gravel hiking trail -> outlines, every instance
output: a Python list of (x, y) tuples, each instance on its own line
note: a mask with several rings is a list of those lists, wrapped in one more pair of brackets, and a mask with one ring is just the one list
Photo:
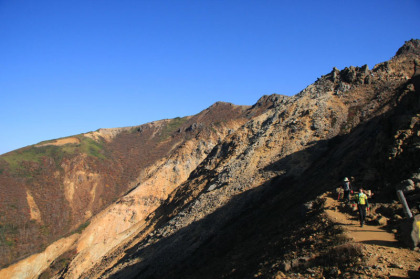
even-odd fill
[(362, 276), (358, 278), (420, 278), (420, 274), (419, 270), (420, 264), (420, 253), (403, 247), (399, 241), (395, 237), (394, 233), (388, 232), (381, 226), (368, 224), (361, 227), (358, 218), (357, 211), (352, 214), (343, 213), (339, 211), (340, 202), (328, 196), (325, 203), (326, 213), (330, 220), (342, 227), (345, 235), (353, 243), (358, 243), (363, 245), (363, 252), (365, 256), (364, 260), (367, 268), (365, 271), (366, 276)]

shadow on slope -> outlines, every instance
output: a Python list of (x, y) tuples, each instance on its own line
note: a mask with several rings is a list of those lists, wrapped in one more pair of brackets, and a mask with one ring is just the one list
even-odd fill
[[(115, 274), (110, 278), (221, 278), (225, 276), (232, 278), (245, 278), (250, 277), (269, 259), (275, 259), (274, 263), (280, 261), (291, 249), (295, 249), (293, 238), (299, 238), (301, 235), (293, 235), (310, 216), (305, 214), (305, 204), (313, 200), (327, 189), (331, 189), (340, 178), (336, 177), (326, 183), (321, 179), (313, 178), (319, 182), (308, 183), (301, 178), (283, 176), (272, 180), (258, 187), (233, 197), (227, 204), (201, 220), (192, 223), (188, 226), (179, 230), (167, 238), (162, 238), (150, 245), (146, 245), (148, 239), (143, 240), (138, 246), (127, 252), (128, 256), (120, 261), (130, 263), (127, 267)], [(305, 150), (294, 153), (269, 166), (265, 171), (280, 169), (290, 171), (294, 166), (293, 162), (299, 161), (300, 158), (309, 158), (313, 161), (319, 160), (327, 153), (332, 152), (328, 141), (320, 141)], [(170, 215), (175, 205), (168, 204), (158, 210), (162, 216)], [(170, 218), (163, 218), (158, 221), (163, 226)], [(307, 171), (306, 175), (318, 177), (318, 169), (314, 174)], [(326, 169), (321, 174), (332, 167), (327, 163)], [(136, 263), (133, 259), (142, 259)]]
[[(393, 136), (403, 123), (399, 123), (406, 115), (418, 112), (418, 94), (414, 93), (403, 96), (396, 108), (383, 115), (375, 117), (353, 129), (350, 134), (335, 137), (327, 141), (319, 141), (305, 150), (297, 152), (278, 161), (266, 169), (285, 169), (289, 172), (294, 166), (293, 162), (302, 158), (309, 158), (313, 163), (299, 177), (283, 176), (274, 179), (258, 187), (233, 197), (227, 204), (199, 221), (194, 222), (169, 236), (147, 246), (147, 238), (130, 250), (120, 262), (125, 264), (125, 268), (112, 275), (112, 278), (251, 278), (261, 267), (278, 264), (292, 248), (298, 253), (306, 248), (296, 246), (299, 231), (311, 215), (305, 214), (304, 208), (320, 194), (338, 187), (343, 176), (356, 176), (356, 185), (369, 185), (374, 189), (385, 193), (393, 191), (393, 186), (384, 186), (400, 180), (419, 165), (418, 157), (409, 152), (397, 159), (389, 160), (389, 148), (394, 142)], [(169, 216), (176, 205), (164, 204), (158, 211), (156, 223), (163, 227), (169, 218), (160, 216)], [(388, 198), (386, 194), (377, 196), (382, 199)], [(405, 164), (399, 164), (402, 159)]]
[[(277, 251), (279, 257), (284, 253), (282, 235), (284, 223), (289, 227), (300, 222), (306, 216), (302, 214), (301, 197), (291, 199), (290, 190), (275, 183), (268, 183), (263, 186), (233, 197), (227, 204), (201, 220), (192, 223), (186, 227), (179, 230), (169, 237), (159, 239), (156, 243), (145, 246), (147, 239), (128, 252), (128, 257), (119, 262), (129, 261), (136, 258), (143, 260), (126, 268), (118, 273), (113, 275), (112, 278), (183, 278), (187, 277), (196, 278), (217, 278), (226, 273), (230, 273), (236, 264), (247, 263), (246, 270), (255, 270), (258, 266), (260, 256), (264, 255), (264, 250), (269, 249), (266, 241), (273, 241), (274, 248), (272, 252)], [(289, 197), (280, 207), (273, 208), (274, 203), (278, 203), (277, 197), (281, 193)], [(241, 279), (244, 274), (244, 266), (240, 267), (236, 273)], [(291, 179), (282, 179), (285, 184), (292, 183)], [(232, 255), (229, 251), (240, 250)], [(253, 244), (241, 247), (243, 243)], [(252, 251), (251, 255), (245, 255)], [(248, 258), (245, 262), (243, 257)]]

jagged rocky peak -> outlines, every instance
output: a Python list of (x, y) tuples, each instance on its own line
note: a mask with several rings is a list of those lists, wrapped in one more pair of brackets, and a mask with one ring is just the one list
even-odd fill
[(330, 74), (326, 75), (325, 77), (334, 82), (340, 82), (340, 81), (348, 83), (367, 84), (371, 83), (370, 76), (370, 71), (368, 65), (367, 66), (366, 64), (361, 67), (357, 67), (353, 66), (347, 67), (340, 71), (335, 66), (333, 69)]
[(369, 80), (364, 79), (369, 75), (369, 70), (367, 65), (365, 65), (361, 67), (357, 67), (351, 66), (346, 68), (340, 72), (341, 77), (344, 82), (353, 83), (355, 82), (361, 84), (365, 83), (369, 83)]
[(418, 39), (412, 39), (410, 40), (405, 42), (405, 44), (397, 51), (396, 56), (404, 55), (409, 54), (420, 55), (420, 40)]
[(270, 95), (265, 95), (260, 98), (254, 106), (255, 107), (264, 107), (282, 103), (286, 100), (290, 98), (289, 96), (277, 94), (272, 94)]
[[(333, 69), (330, 73), (323, 77), (335, 83), (345, 82), (344, 83), (352, 84), (370, 84), (372, 81), (372, 72), (367, 65), (364, 65), (360, 67), (351, 66), (345, 68), (341, 71), (335, 67)], [(409, 55), (420, 55), (420, 39), (412, 39), (406, 42), (396, 53), (396, 57), (400, 56)], [(387, 70), (389, 65), (389, 61), (386, 61), (375, 66), (373, 70), (375, 72), (383, 70)]]
[(372, 84), (372, 75), (371, 71), (366, 63), (364, 66), (358, 67), (353, 66), (347, 67), (340, 71), (340, 70), (335, 67), (333, 67), (332, 71), (328, 74), (324, 75), (319, 78), (312, 84), (307, 87), (298, 94), (297, 97), (302, 97), (308, 95), (312, 98), (316, 98), (329, 93), (330, 92), (335, 92), (335, 93), (348, 91), (352, 86), (367, 84)]
[[(259, 263), (266, 262), (268, 271), (289, 256), (276, 253), (288, 248), (287, 243), (297, 243), (290, 237), (294, 232), (283, 228), (305, 226), (301, 208), (319, 193), (336, 187), (336, 180), (350, 173), (359, 179), (357, 183), (369, 185), (386, 193), (393, 191), (394, 185), (406, 192), (416, 191), (420, 182), (418, 166), (419, 100), (416, 71), (420, 71), (419, 40), (410, 40), (398, 52), (399, 56), (377, 65), (370, 71), (367, 65), (359, 67), (351, 66), (340, 70), (335, 68), (295, 96), (287, 96), (276, 94), (262, 96), (252, 108), (219, 101), (195, 116), (156, 121), (134, 127), (102, 129), (85, 135), (106, 141), (85, 141), (76, 155), (61, 161), (61, 155), (41, 162), (23, 162), (15, 175), (30, 173), (35, 184), (20, 184), (26, 178), (8, 175), (13, 169), (0, 160), (0, 185), (11, 185), (0, 194), (6, 202), (22, 197), (19, 204), (0, 202), (4, 213), (12, 212), (8, 226), (17, 228), (6, 235), (11, 240), (18, 233), (26, 238), (25, 242), (2, 246), (0, 250), (0, 265), (5, 266), (29, 254), (24, 249), (41, 239), (41, 245), (51, 245), (45, 252), (18, 263), (19, 267), (31, 267), (35, 278), (132, 278), (136, 276), (159, 278), (196, 278), (205, 271), (211, 270), (207, 277), (218, 278), (224, 277), (247, 278), (259, 273)], [(86, 220), (87, 213), (92, 217), (81, 232), (54, 244), (45, 235), (44, 228), (56, 228), (60, 223), (64, 228), (52, 235), (55, 239), (68, 233), (66, 226), (73, 220)], [(4, 274), (17, 274), (23, 270), (12, 265), (0, 271), (0, 278), (13, 278)], [(21, 207), (28, 213), (26, 219), (14, 221), (20, 212), (13, 210)], [(289, 255), (308, 252), (292, 244)], [(42, 220), (54, 220), (40, 224), (37, 212), (44, 214)], [(275, 278), (273, 274), (261, 273), (262, 278)], [(253, 226), (242, 226), (246, 222), (259, 224), (257, 229)], [(30, 253), (41, 251), (40, 245)], [(266, 251), (277, 251), (267, 257)], [(24, 192), (11, 193), (16, 188)], [(243, 273), (228, 273), (232, 269)], [(89, 212), (83, 212), (89, 204)]]

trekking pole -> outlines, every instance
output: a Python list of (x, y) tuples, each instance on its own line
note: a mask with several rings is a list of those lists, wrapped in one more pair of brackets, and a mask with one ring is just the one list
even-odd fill
[(411, 218), (409, 219), (413, 218), (413, 216), (410, 210), (404, 195), (402, 191), (403, 190), (398, 190), (397, 193), (399, 199), (403, 206), (406, 217)]

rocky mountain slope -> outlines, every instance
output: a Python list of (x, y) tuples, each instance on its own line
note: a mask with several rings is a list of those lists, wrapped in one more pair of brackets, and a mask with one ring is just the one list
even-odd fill
[[(293, 273), (284, 260), (303, 260), (309, 248), (322, 252), (335, 243), (328, 241), (338, 234), (332, 227), (322, 223), (322, 217), (312, 208), (321, 208), (318, 196), (337, 187), (344, 176), (355, 176), (354, 186), (363, 186), (375, 191), (375, 203), (389, 203), (396, 199), (395, 192), (396, 186), (404, 190), (414, 213), (418, 213), (420, 178), (420, 142), (419, 138), (420, 96), (420, 40), (412, 40), (405, 43), (391, 60), (377, 65), (371, 70), (366, 66), (335, 69), (293, 97), (275, 95), (262, 97), (253, 107), (240, 107), (220, 102), (195, 116), (157, 122), (130, 128), (108, 129), (37, 145), (1, 156), (0, 163), (2, 246), (7, 248), (1, 256), (5, 266), (61, 237), (66, 237), (52, 244), (43, 252), (1, 270), (0, 275), (21, 278), (188, 278), (224, 278), (276, 277), (279, 271)], [(311, 247), (309, 242), (299, 240), (305, 231), (305, 223), (320, 230), (311, 234), (325, 240)], [(314, 272), (320, 276), (325, 271), (318, 268)], [(395, 210), (402, 216), (401, 208)], [(30, 259), (32, 268), (27, 268)]]
[[(171, 188), (181, 180), (199, 163), (220, 139), (234, 129), (247, 121), (247, 108), (224, 103), (218, 103), (195, 116), (158, 121), (135, 127), (111, 129), (100, 129), (94, 132), (46, 142), (23, 148), (0, 156), (0, 263), (3, 267), (27, 255), (40, 251), (52, 242), (64, 236), (79, 232), (88, 225), (92, 217), (125, 194), (156, 175), (161, 169), (173, 166), (173, 174), (164, 178), (171, 186), (163, 191), (172, 192)], [(137, 202), (144, 204), (143, 214), (147, 214), (149, 206), (155, 206), (168, 194), (164, 192), (159, 196), (150, 195)], [(184, 160), (184, 166), (178, 169), (177, 160), (181, 160), (180, 156), (188, 156), (188, 162)]]

